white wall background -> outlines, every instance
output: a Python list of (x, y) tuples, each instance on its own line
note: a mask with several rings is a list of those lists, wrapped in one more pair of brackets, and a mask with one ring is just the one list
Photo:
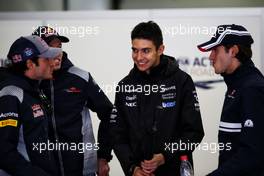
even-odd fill
[(198, 0), (200, 1), (194, 0), (187, 0), (189, 1), (183, 0), (161, 0), (163, 1), (157, 0), (122, 0), (121, 3), (121, 9), (152, 9), (171, 8), (199, 8), (226, 7), (263, 7), (263, 1), (261, 0), (249, 0), (251, 1), (245, 0), (237, 0), (233, 1), (225, 0), (217, 1), (219, 0)]
[(120, 9), (162, 9), (167, 8), (165, 9), (172, 8), (214, 8), (237, 7), (264, 7), (264, 0), (237, 0), (233, 1), (227, 0), (198, 0), (200, 1), (194, 0), (161, 0), (163, 1), (157, 0), (0, 0), (0, 11), (6, 11), (4, 12), (13, 11), (60, 11), (64, 10), (65, 5), (67, 6), (67, 10), (103, 10), (110, 9), (113, 4), (118, 4)]
[[(124, 77), (132, 67), (130, 33), (133, 27), (140, 22), (144, 21), (153, 20), (158, 23), (163, 30), (165, 48), (165, 53), (186, 61), (190, 64), (181, 65), (181, 68), (190, 73), (195, 81), (221, 79), (221, 77), (215, 75), (212, 68), (206, 58), (203, 66), (193, 66), (193, 62), (196, 57), (200, 61), (210, 53), (200, 53), (195, 45), (202, 43), (210, 39), (211, 34), (201, 29), (209, 29), (220, 24), (228, 24), (232, 23), (244, 25), (251, 33), (255, 41), (253, 48), (253, 59), (257, 66), (263, 70), (263, 63), (260, 58), (264, 56), (262, 49), (263, 35), (260, 34), (263, 30), (263, 9), (259, 8), (245, 8), (235, 9), (203, 9), (159, 10), (145, 10), (111, 11), (75, 12), (16, 13), (0, 13), (0, 58), (5, 58), (10, 46), (14, 40), (24, 35), (30, 35), (33, 30), (39, 25), (49, 25), (57, 30), (62, 35), (67, 35), (70, 39), (70, 43), (63, 45), (63, 49), (69, 54), (69, 58), (79, 67), (91, 72), (97, 82), (107, 94), (111, 101), (114, 102), (114, 87), (120, 79)], [(205, 132), (203, 143), (216, 143), (218, 126), (222, 105), (224, 93), (226, 88), (224, 83), (218, 83), (213, 85), (213, 89), (207, 90), (197, 88)], [(217, 167), (217, 159), (218, 153), (212, 150), (196, 150), (194, 153), (194, 159), (196, 176), (203, 176), (212, 170)], [(123, 175), (118, 161), (114, 158), (111, 162), (111, 171), (110, 175), (119, 176)], [(93, 114), (94, 131), (97, 133), (98, 121), (95, 114)], [(188, 32), (192, 27), (200, 28), (201, 32)]]

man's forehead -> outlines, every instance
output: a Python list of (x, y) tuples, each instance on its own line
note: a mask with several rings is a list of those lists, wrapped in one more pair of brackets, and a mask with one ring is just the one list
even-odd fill
[(132, 46), (134, 47), (147, 48), (151, 48), (155, 46), (153, 42), (153, 41), (145, 39), (136, 39), (132, 40)]

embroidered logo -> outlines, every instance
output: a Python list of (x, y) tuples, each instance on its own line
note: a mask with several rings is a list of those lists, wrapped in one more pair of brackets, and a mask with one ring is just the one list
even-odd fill
[(229, 97), (227, 98), (231, 98), (234, 99), (235, 97), (236, 90), (232, 90), (232, 92), (231, 90), (227, 96)]
[(33, 50), (31, 48), (27, 48), (24, 50), (24, 54), (28, 57), (32, 55), (33, 55)]
[(114, 106), (111, 113), (110, 119), (110, 123), (116, 123), (117, 111), (116, 107)]
[(165, 93), (167, 94), (162, 94), (162, 99), (164, 100), (168, 99), (172, 99), (176, 98), (176, 93)]
[(12, 56), (13, 63), (17, 63), (22, 61), (22, 56), (19, 54), (15, 54), (17, 55)]
[(174, 102), (162, 102), (162, 107), (165, 108), (170, 108), (176, 106), (176, 101), (172, 101)]
[(131, 101), (132, 101), (136, 100), (137, 96), (138, 95), (135, 95), (131, 96), (126, 96), (126, 100)]
[(129, 107), (136, 107), (137, 106), (137, 102), (125, 102), (125, 105)]
[(35, 104), (31, 107), (33, 112), (33, 117), (36, 118), (44, 115), (44, 113), (40, 105), (39, 104)]
[(2, 118), (11, 117), (18, 118), (18, 113), (12, 112), (8, 112), (6, 113), (1, 113), (0, 116), (0, 120)]
[(244, 127), (254, 127), (254, 124), (252, 120), (248, 119), (247, 119), (244, 124)]
[(75, 87), (71, 87), (67, 89), (65, 89), (66, 92), (71, 93), (80, 93), (81, 91), (81, 90)]
[(192, 91), (195, 101), (194, 106), (196, 111), (200, 111), (200, 107), (198, 97), (196, 90), (195, 90), (193, 91)]
[(6, 119), (8, 120), (4, 120), (0, 121), (0, 127), (10, 126), (17, 127), (18, 123), (18, 121), (13, 119)]
[(176, 86), (175, 85), (173, 86), (167, 87), (163, 87), (161, 92), (163, 93), (164, 92), (172, 90), (176, 90)]

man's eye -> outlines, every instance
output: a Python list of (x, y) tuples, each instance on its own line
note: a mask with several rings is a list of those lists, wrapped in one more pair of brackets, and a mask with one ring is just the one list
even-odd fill
[(132, 52), (135, 53), (139, 52), (138, 51), (137, 49), (133, 48), (132, 47)]
[(149, 53), (150, 51), (150, 49), (148, 48), (146, 48), (142, 50), (144, 54), (145, 53)]

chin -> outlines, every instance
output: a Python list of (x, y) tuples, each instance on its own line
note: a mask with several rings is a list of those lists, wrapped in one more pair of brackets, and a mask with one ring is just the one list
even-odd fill
[(54, 71), (56, 71), (60, 69), (62, 67), (60, 66), (55, 66), (54, 69)]
[(44, 79), (52, 79), (53, 77), (54, 76), (49, 76)]
[(138, 70), (142, 71), (143, 72), (147, 71), (149, 69), (145, 67), (141, 67), (137, 66)]

